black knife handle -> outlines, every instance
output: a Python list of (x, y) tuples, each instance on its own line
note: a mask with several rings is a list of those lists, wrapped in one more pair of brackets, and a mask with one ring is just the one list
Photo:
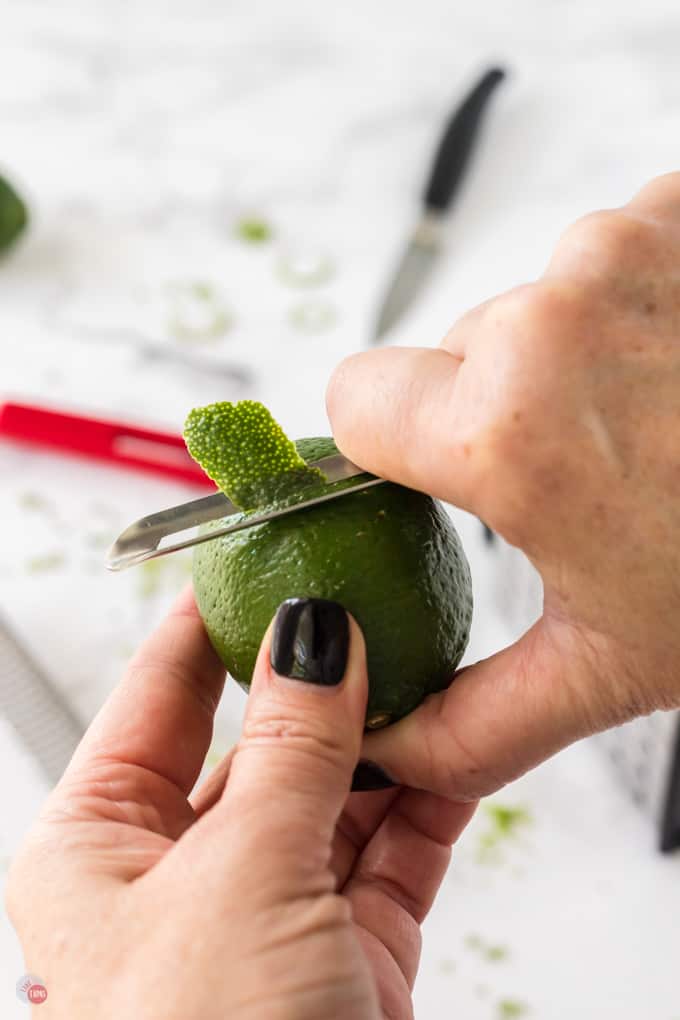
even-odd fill
[(499, 68), (492, 68), (484, 74), (451, 117), (438, 147), (432, 171), (424, 196), (425, 205), (429, 209), (442, 212), (448, 207), (463, 178), (465, 170), (477, 136), (484, 109), (494, 89), (505, 78), (505, 71)]

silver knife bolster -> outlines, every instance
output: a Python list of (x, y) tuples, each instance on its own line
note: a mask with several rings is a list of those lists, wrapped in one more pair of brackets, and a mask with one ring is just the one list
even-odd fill
[(438, 211), (426, 209), (423, 214), (420, 220), (416, 226), (412, 236), (412, 243), (417, 245), (423, 248), (436, 250), (440, 247), (442, 236), (443, 215)]

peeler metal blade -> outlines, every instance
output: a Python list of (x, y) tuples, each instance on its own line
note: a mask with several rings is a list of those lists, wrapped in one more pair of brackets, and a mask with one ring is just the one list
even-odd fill
[[(386, 480), (365, 472), (342, 455), (338, 454), (311, 462), (310, 466), (320, 469), (327, 479), (318, 489), (306, 488), (288, 502), (266, 510), (243, 513), (221, 492), (146, 516), (127, 527), (110, 548), (106, 557), (106, 565), (109, 570), (116, 571), (207, 541), (307, 508), (383, 483)], [(197, 530), (201, 525), (224, 518), (224, 523), (205, 534)]]

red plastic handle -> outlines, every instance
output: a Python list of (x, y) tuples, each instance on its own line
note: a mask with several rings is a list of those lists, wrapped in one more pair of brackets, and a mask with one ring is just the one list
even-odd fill
[(214, 489), (215, 485), (189, 455), (181, 436), (119, 422), (103, 420), (34, 406), (8, 402), (0, 406), (0, 435), (5, 437), (134, 468), (142, 471), (160, 474)]

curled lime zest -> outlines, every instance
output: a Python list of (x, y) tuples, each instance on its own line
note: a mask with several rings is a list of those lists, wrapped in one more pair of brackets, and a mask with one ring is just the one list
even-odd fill
[(244, 510), (255, 510), (283, 499), (310, 485), (326, 481), (322, 472), (309, 466), (264, 405), (255, 401), (245, 400), (236, 403), (220, 402), (191, 410), (185, 422), (184, 437), (189, 452), (207, 474), (238, 508)]

